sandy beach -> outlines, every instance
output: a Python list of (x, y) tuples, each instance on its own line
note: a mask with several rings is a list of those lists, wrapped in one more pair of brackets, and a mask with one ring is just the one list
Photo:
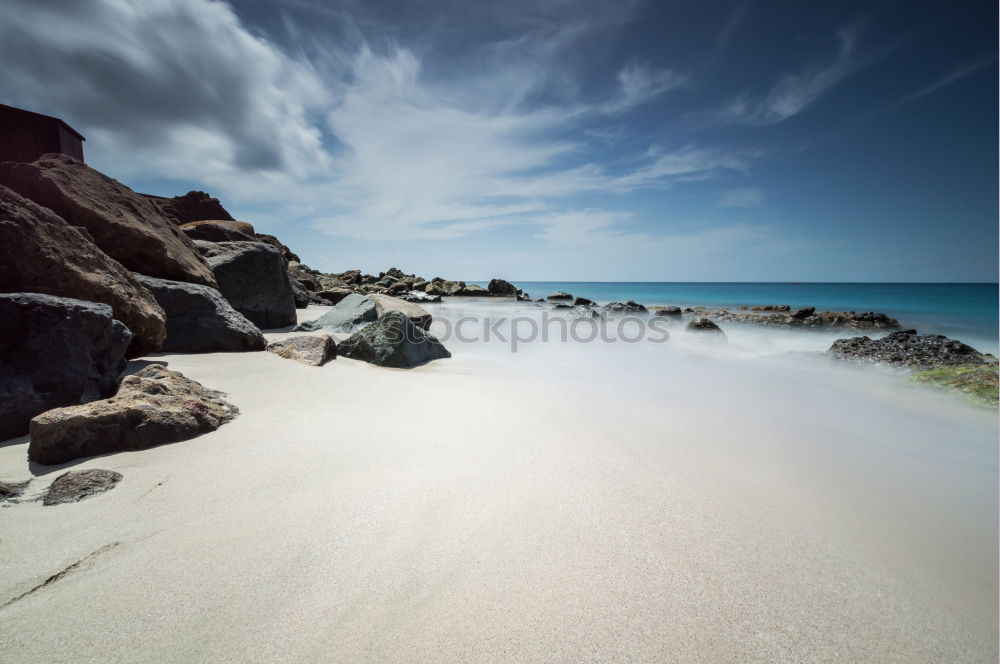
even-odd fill
[[(996, 423), (992, 413), (866, 378), (866, 391), (846, 390), (847, 370), (819, 380), (794, 367), (760, 368), (753, 388), (739, 378), (751, 365), (674, 347), (650, 361), (649, 348), (614, 349), (614, 363), (632, 371), (628, 381), (594, 374), (596, 350), (551, 352), (552, 364), (503, 361), (459, 346), (453, 358), (405, 372), (342, 359), (316, 369), (263, 352), (148, 357), (228, 395), (242, 415), (218, 431), (190, 441), (52, 467), (33, 465), (28, 497), (42, 491), (65, 467), (114, 469), (125, 476), (115, 491), (76, 503), (51, 507), (28, 501), (0, 509), (0, 626), (3, 662), (107, 662), (436, 661), (446, 662), (991, 661), (997, 657)], [(26, 479), (24, 437), (0, 447), (0, 479)], [(773, 385), (810, 393), (800, 402), (776, 404)], [(643, 354), (646, 371), (620, 364)], [(670, 388), (652, 389), (643, 379), (656, 375)], [(304, 320), (322, 309), (299, 311)]]

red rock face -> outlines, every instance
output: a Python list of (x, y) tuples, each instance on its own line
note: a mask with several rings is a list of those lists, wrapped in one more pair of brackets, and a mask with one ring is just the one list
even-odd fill
[(0, 164), (0, 183), (36, 203), (54, 211), (71, 225), (86, 228), (97, 247), (130, 270), (155, 277), (216, 286), (216, 282), (211, 270), (198, 254), (191, 240), (170, 221), (155, 203), (77, 160), (63, 154), (48, 154), (31, 164), (8, 162)]
[(71, 225), (49, 209), (42, 207), (0, 185), (0, 292), (29, 292), (73, 298), (110, 305), (115, 318), (125, 324), (134, 335), (127, 351), (130, 357), (140, 356), (160, 349), (166, 335), (165, 314), (150, 292), (141, 285), (127, 269), (104, 253), (91, 240), (87, 233)]

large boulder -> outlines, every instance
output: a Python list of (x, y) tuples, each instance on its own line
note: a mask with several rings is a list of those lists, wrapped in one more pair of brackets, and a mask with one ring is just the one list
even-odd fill
[(656, 307), (651, 307), (651, 309), (656, 316), (666, 317), (680, 319), (682, 318), (682, 310), (676, 306), (658, 306)]
[(487, 286), (488, 293), (493, 296), (515, 296), (519, 290), (514, 285), (507, 281), (502, 279), (492, 279)]
[(114, 394), (117, 384), (117, 377), (126, 365), (125, 352), (131, 338), (130, 332), (121, 322), (114, 319), (109, 305), (34, 293), (0, 294), (0, 439), (4, 440), (27, 433), (31, 418), (50, 409), (93, 401)]
[(166, 216), (177, 225), (200, 220), (233, 220), (232, 216), (224, 209), (219, 200), (202, 191), (191, 191), (184, 195), (170, 198), (148, 195), (143, 195), (157, 204)]
[(184, 353), (257, 351), (265, 348), (266, 340), (258, 328), (230, 305), (217, 289), (202, 285), (154, 278), (136, 274), (136, 279), (152, 293), (166, 314), (166, 339), (163, 345), (163, 351)]
[(941, 335), (920, 335), (914, 330), (904, 330), (889, 334), (881, 339), (872, 339), (866, 336), (835, 340), (826, 354), (836, 359), (853, 361), (863, 363), (882, 364), (924, 370), (940, 367), (996, 362), (994, 357), (981, 353), (964, 343)]
[(285, 260), (289, 262), (300, 262), (300, 257), (278, 239), (278, 238), (273, 235), (261, 233), (255, 233), (254, 237), (258, 241), (264, 242), (276, 247), (282, 255)]
[(86, 231), (72, 226), (49, 209), (40, 206), (0, 185), (0, 292), (32, 292), (103, 303), (110, 306), (115, 317), (126, 325), (132, 333), (127, 356), (136, 357), (159, 350), (166, 335), (164, 313), (150, 292), (139, 283), (127, 269), (100, 250), (92, 241)]
[(238, 415), (239, 409), (223, 400), (223, 395), (160, 365), (154, 364), (123, 380), (116, 395), (110, 398), (81, 405), (50, 410), (31, 419), (28, 455), (30, 460), (41, 464), (57, 464), (83, 457), (129, 450), (139, 450), (166, 443), (183, 441), (217, 429)]
[(720, 340), (725, 340), (726, 336), (722, 329), (714, 322), (707, 318), (699, 318), (689, 322), (686, 327), (687, 331), (695, 334), (702, 335), (706, 338)]
[(375, 302), (377, 316), (380, 316), (389, 311), (400, 311), (405, 315), (417, 326), (425, 330), (429, 329), (432, 321), (432, 315), (415, 303), (406, 301), (399, 298), (381, 294), (372, 294), (368, 296)]
[(332, 308), (317, 319), (301, 323), (295, 327), (295, 331), (307, 331), (326, 330), (326, 331), (346, 334), (354, 331), (356, 327), (375, 321), (378, 317), (375, 301), (368, 296), (352, 293), (343, 298)]
[(199, 240), (213, 242), (236, 241), (257, 241), (255, 237), (214, 222), (212, 223), (206, 223), (187, 225), (181, 227), (185, 234), (193, 240)]
[(366, 326), (338, 345), (338, 352), (341, 356), (364, 361), (381, 366), (400, 368), (410, 368), (437, 359), (452, 357), (450, 353), (437, 338), (417, 326), (400, 311), (389, 311), (379, 317), (377, 321)]
[(233, 307), (260, 328), (267, 329), (284, 327), (297, 323), (295, 299), (289, 275), (279, 251), (273, 246), (259, 242), (228, 242), (212, 243), (200, 241), (196, 244), (213, 270), (221, 293)]
[(63, 154), (46, 154), (33, 163), (3, 162), (0, 166), (0, 183), (56, 213), (72, 225), (86, 228), (96, 245), (128, 269), (153, 276), (215, 286), (215, 280), (210, 269), (199, 256), (191, 240), (170, 221), (156, 204), (122, 184), (89, 167), (82, 162)]
[(286, 359), (292, 359), (311, 366), (321, 366), (336, 358), (337, 348), (335, 340), (329, 335), (314, 336), (310, 335), (300, 335), (275, 341), (268, 344), (266, 350)]
[(487, 289), (475, 284), (468, 284), (457, 292), (458, 295), (469, 297), (485, 297), (491, 295)]
[(554, 291), (547, 296), (546, 299), (551, 301), (564, 300), (573, 300), (574, 298), (572, 294), (562, 291)]

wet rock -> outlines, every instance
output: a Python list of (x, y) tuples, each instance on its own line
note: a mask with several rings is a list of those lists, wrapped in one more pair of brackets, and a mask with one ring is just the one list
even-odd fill
[(437, 359), (452, 357), (450, 352), (433, 336), (414, 324), (400, 311), (389, 311), (379, 317), (377, 321), (361, 329), (339, 345), (338, 351), (341, 356), (364, 361), (385, 367), (410, 368)]
[(676, 306), (665, 306), (661, 307), (652, 307), (653, 315), (680, 319), (682, 316), (682, 312), (680, 308)]
[(547, 296), (546, 299), (551, 301), (562, 300), (572, 300), (574, 299), (572, 295), (563, 291), (554, 291)]
[(803, 307), (791, 314), (791, 317), (795, 319), (802, 320), (807, 318), (811, 316), (816, 312), (815, 307)]
[(596, 302), (584, 297), (576, 297), (573, 304), (576, 306), (584, 305), (589, 306), (595, 306)]
[(689, 322), (685, 329), (694, 333), (705, 334), (720, 338), (725, 340), (725, 335), (722, 329), (714, 322), (707, 318), (700, 318)]
[(585, 305), (574, 305), (569, 315), (574, 319), (600, 319), (602, 316), (600, 312), (591, 306)]
[(215, 430), (238, 415), (238, 409), (223, 399), (224, 394), (209, 389), (179, 373), (155, 364), (123, 379), (115, 396), (81, 405), (50, 410), (31, 419), (28, 455), (30, 460), (42, 464), (59, 464), (78, 458), (114, 452), (144, 449), (166, 443), (184, 441)]
[(605, 311), (619, 313), (644, 313), (648, 311), (644, 305), (635, 302), (635, 301), (630, 300), (626, 303), (616, 302), (611, 302), (603, 306)]
[(121, 474), (113, 471), (101, 469), (88, 469), (67, 472), (56, 478), (49, 487), (43, 498), (43, 505), (49, 506), (59, 504), (77, 502), (86, 498), (110, 491), (124, 478)]
[(24, 481), (18, 482), (0, 481), (0, 502), (8, 501), (12, 501), (21, 496), (27, 488), (30, 483), (30, 479)]
[(738, 307), (741, 310), (747, 310), (759, 312), (790, 312), (792, 308), (788, 305), (754, 305), (749, 307), (745, 306)]
[(502, 279), (492, 279), (489, 283), (487, 289), (490, 295), (497, 296), (512, 296), (516, 295), (518, 290), (514, 285), (507, 281)]
[(71, 225), (86, 228), (94, 243), (106, 254), (130, 270), (156, 277), (215, 286), (215, 280), (210, 269), (199, 256), (192, 242), (162, 211), (155, 203), (74, 158), (61, 154), (46, 154), (33, 163), (3, 162), (0, 166), (0, 183), (56, 213)]
[(129, 357), (135, 357), (159, 350), (165, 337), (165, 315), (151, 293), (138, 283), (129, 271), (98, 248), (92, 241), (87, 231), (73, 226), (50, 210), (41, 206), (0, 185), (0, 292), (17, 293), (39, 293), (105, 304), (111, 307), (114, 317), (126, 325), (132, 336), (127, 353)]
[(866, 336), (836, 340), (826, 353), (833, 358), (865, 363), (883, 364), (925, 370), (941, 367), (988, 363), (996, 360), (992, 356), (980, 353), (973, 348), (959, 341), (940, 335), (918, 335), (915, 330), (905, 330), (892, 333), (880, 339), (872, 339)]
[(262, 242), (229, 242), (209, 243), (199, 241), (197, 245), (211, 267), (218, 282), (219, 290), (231, 305), (253, 323), (264, 330), (294, 325), (297, 319), (294, 295), (284, 261), (276, 248)]
[(123, 324), (113, 318), (111, 306), (35, 293), (0, 294), (0, 439), (5, 440), (28, 433), (30, 420), (37, 415), (54, 408), (89, 402), (114, 394), (117, 384), (117, 376), (126, 366), (125, 353), (132, 336)]
[(166, 314), (166, 326), (167, 336), (163, 346), (163, 351), (184, 353), (257, 351), (265, 349), (266, 341), (259, 329), (245, 317), (234, 309), (218, 290), (207, 286), (153, 278), (135, 274), (138, 281), (151, 291)]
[(307, 335), (301, 335), (272, 342), (267, 345), (266, 350), (287, 359), (292, 359), (311, 366), (320, 366), (336, 358), (337, 348), (335, 340), (328, 335), (311, 336)]

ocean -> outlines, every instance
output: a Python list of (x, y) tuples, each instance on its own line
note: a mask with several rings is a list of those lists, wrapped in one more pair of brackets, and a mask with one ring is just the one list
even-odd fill
[(561, 290), (600, 302), (633, 300), (646, 305), (708, 306), (727, 308), (758, 304), (787, 304), (792, 307), (813, 306), (822, 311), (870, 311), (883, 312), (897, 319), (904, 328), (915, 328), (921, 333), (943, 334), (969, 344), (984, 352), (998, 353), (998, 285), (994, 283), (794, 283), (654, 282), (536, 282), (514, 281), (515, 285), (526, 291), (534, 298), (543, 298), (552, 291)]

